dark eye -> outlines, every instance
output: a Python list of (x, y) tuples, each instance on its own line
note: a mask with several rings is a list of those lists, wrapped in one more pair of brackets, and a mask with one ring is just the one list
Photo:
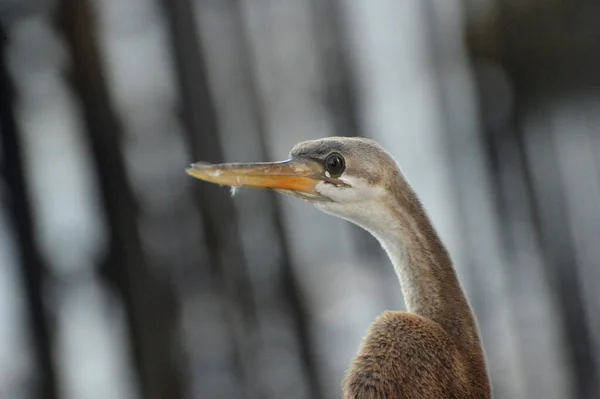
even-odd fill
[(333, 154), (328, 155), (325, 161), (325, 168), (327, 172), (334, 177), (336, 177), (340, 175), (344, 172), (345, 168), (345, 163), (344, 159), (340, 154), (336, 153), (331, 153)]

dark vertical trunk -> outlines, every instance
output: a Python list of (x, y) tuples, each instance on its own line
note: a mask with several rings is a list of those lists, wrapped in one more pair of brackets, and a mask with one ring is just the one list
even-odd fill
[(336, 134), (343, 136), (362, 136), (357, 109), (357, 93), (353, 78), (353, 73), (348, 50), (348, 43), (342, 27), (341, 14), (339, 8), (339, 0), (309, 0), (312, 11), (311, 15), (317, 41), (316, 45), (322, 67), (326, 91), (324, 102), (330, 114), (333, 118)]
[(137, 220), (138, 208), (130, 185), (121, 147), (123, 130), (117, 117), (106, 84), (96, 31), (96, 24), (88, 0), (64, 0), (59, 8), (57, 23), (65, 38), (72, 62), (68, 75), (76, 96), (80, 103), (80, 108), (88, 133), (87, 137), (97, 172), (105, 215), (109, 225), (110, 247), (109, 254), (102, 267), (101, 273), (113, 286), (124, 301), (128, 322), (133, 361), (137, 370), (142, 397), (149, 399), (177, 399), (183, 396), (183, 390), (178, 371), (177, 360), (173, 358), (173, 353), (179, 354), (176, 337), (177, 304), (168, 286), (153, 273), (144, 254), (138, 231)]
[[(201, 215), (209, 262), (213, 269), (214, 285), (221, 294), (225, 296), (224, 302), (232, 305), (227, 311), (227, 318), (236, 340), (235, 364), (237, 364), (237, 373), (244, 386), (242, 391), (251, 397), (255, 388), (250, 380), (255, 372), (253, 364), (256, 359), (255, 348), (257, 343), (250, 344), (252, 337), (256, 336), (258, 325), (254, 298), (248, 274), (248, 266), (243, 253), (241, 239), (238, 232), (236, 212), (233, 202), (226, 190), (216, 190), (205, 185), (197, 185), (197, 207)], [(218, 121), (210, 90), (208, 72), (198, 37), (194, 15), (194, 10), (189, 0), (163, 0), (162, 4), (166, 13), (172, 52), (178, 81), (182, 119), (187, 133), (186, 137), (190, 147), (190, 160), (200, 160), (212, 162), (219, 162), (223, 160), (223, 153), (219, 137)]]
[(30, 339), (34, 352), (39, 381), (36, 397), (52, 399), (58, 399), (56, 370), (54, 366), (52, 351), (53, 337), (49, 315), (45, 308), (44, 297), (47, 280), (47, 270), (36, 242), (29, 195), (25, 179), (20, 137), (14, 115), (14, 101), (15, 97), (12, 84), (6, 68), (5, 45), (3, 38), (5, 37), (4, 29), (0, 25), (0, 37), (2, 41), (0, 45), (0, 126), (1, 151), (0, 155), (1, 167), (8, 191), (7, 200), (7, 206), (15, 234), (15, 238), (20, 264), (19, 271), (23, 282), (29, 319)]

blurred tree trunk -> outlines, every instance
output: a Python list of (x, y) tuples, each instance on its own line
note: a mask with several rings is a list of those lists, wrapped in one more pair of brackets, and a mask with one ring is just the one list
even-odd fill
[(0, 163), (7, 190), (8, 214), (11, 215), (21, 266), (19, 270), (23, 282), (28, 312), (31, 345), (34, 349), (37, 372), (35, 386), (36, 397), (52, 399), (58, 399), (57, 375), (53, 358), (53, 337), (50, 319), (44, 299), (47, 281), (47, 270), (36, 242), (29, 195), (25, 178), (20, 136), (14, 114), (14, 104), (15, 94), (6, 68), (4, 28), (0, 25), (0, 85), (1, 89), (0, 102), (0, 138), (1, 144)]
[(64, 35), (69, 49), (72, 65), (69, 74), (76, 95), (81, 105), (81, 111), (89, 134), (88, 139), (94, 159), (107, 220), (110, 227), (110, 252), (100, 272), (112, 283), (125, 303), (134, 362), (138, 373), (142, 397), (149, 399), (175, 399), (183, 397), (183, 386), (178, 367), (180, 351), (177, 338), (177, 323), (178, 305), (167, 282), (161, 281), (148, 265), (140, 240), (137, 223), (137, 205), (129, 182), (121, 148), (123, 131), (112, 104), (105, 80), (102, 58), (99, 49), (93, 13), (88, 0), (63, 0), (57, 15), (57, 25)]
[[(227, 304), (225, 317), (234, 335), (236, 351), (234, 355), (237, 372), (242, 384), (241, 394), (249, 398), (266, 396), (253, 382), (253, 375), (258, 372), (256, 366), (258, 325), (256, 305), (238, 230), (236, 210), (231, 199), (226, 190), (216, 190), (206, 185), (197, 185), (197, 207), (201, 215), (206, 246), (208, 253), (207, 260), (212, 269), (212, 283), (219, 295), (223, 295), (223, 302)], [(194, 10), (189, 0), (164, 0), (162, 4), (166, 13), (174, 65), (179, 86), (180, 109), (190, 150), (190, 159), (212, 162), (223, 162), (223, 152), (219, 137), (219, 127), (210, 90), (206, 64), (198, 42), (198, 37), (194, 17)]]

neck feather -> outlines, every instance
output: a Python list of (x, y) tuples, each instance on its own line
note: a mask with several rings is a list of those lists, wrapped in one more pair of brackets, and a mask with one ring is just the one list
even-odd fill
[(394, 196), (390, 196), (384, 207), (375, 215), (371, 215), (369, 223), (361, 224), (377, 238), (388, 255), (399, 278), (404, 298), (408, 311), (425, 317), (439, 324), (456, 343), (463, 354), (471, 354), (478, 358), (483, 356), (476, 321), (458, 279), (448, 252), (433, 227), (420, 202), (412, 190), (409, 188)]

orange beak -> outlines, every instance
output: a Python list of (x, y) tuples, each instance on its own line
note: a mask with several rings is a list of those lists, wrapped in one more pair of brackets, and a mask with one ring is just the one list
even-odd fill
[(236, 187), (248, 187), (274, 189), (286, 193), (309, 197), (320, 197), (315, 188), (320, 181), (323, 171), (321, 165), (314, 161), (301, 159), (291, 159), (286, 161), (278, 162), (241, 163), (207, 164), (199, 162), (191, 165), (186, 171), (190, 176), (212, 183)]

